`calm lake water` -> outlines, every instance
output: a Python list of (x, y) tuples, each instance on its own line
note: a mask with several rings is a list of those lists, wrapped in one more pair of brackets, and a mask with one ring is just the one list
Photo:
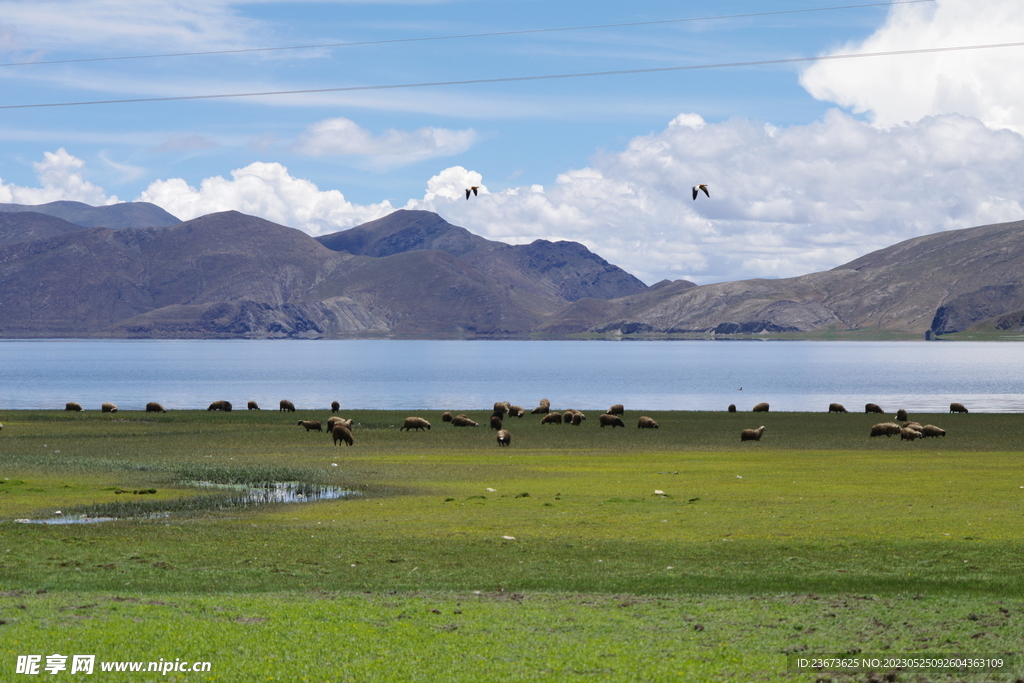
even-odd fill
[(103, 401), (115, 402), (122, 410), (142, 410), (148, 401), (159, 401), (168, 409), (197, 409), (224, 398), (243, 410), (248, 400), (257, 400), (263, 409), (276, 409), (280, 399), (287, 398), (300, 408), (324, 410), (335, 399), (345, 408), (414, 410), (485, 409), (504, 399), (532, 410), (543, 397), (551, 400), (553, 407), (600, 411), (617, 402), (632, 410), (723, 410), (732, 402), (743, 412), (762, 400), (770, 402), (773, 411), (823, 411), (834, 401), (860, 413), (865, 402), (877, 402), (888, 412), (902, 406), (912, 412), (947, 411), (950, 401), (960, 401), (976, 412), (1024, 412), (1024, 343), (920, 342), (686, 341), (521, 341), (255, 340), (205, 341), (181, 340), (0, 341), (0, 409), (53, 409), (75, 400), (89, 410), (98, 410)]

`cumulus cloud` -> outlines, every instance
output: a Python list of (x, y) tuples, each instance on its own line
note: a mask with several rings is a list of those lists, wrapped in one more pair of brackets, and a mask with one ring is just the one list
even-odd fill
[(389, 129), (377, 137), (353, 121), (342, 116), (321, 121), (308, 126), (294, 146), (295, 151), (305, 155), (319, 156), (330, 155), (363, 157), (367, 166), (383, 170), (406, 165), (431, 158), (455, 155), (469, 149), (477, 139), (477, 134), (471, 129), (461, 131), (438, 128), (425, 127), (412, 131)]
[(104, 205), (117, 203), (118, 199), (114, 196), (108, 197), (103, 189), (84, 179), (82, 172), (86, 162), (69, 154), (63, 147), (54, 152), (45, 152), (43, 161), (32, 163), (41, 187), (37, 188), (29, 188), (6, 184), (0, 178), (0, 202), (35, 205), (61, 200), (78, 201), (94, 205)]
[[(801, 83), (814, 98), (836, 103), (860, 113), (868, 112), (875, 125), (886, 127), (919, 120), (930, 115), (957, 113), (978, 118), (991, 128), (1009, 128), (1024, 134), (1024, 107), (1019, 93), (1024, 92), (1024, 72), (1019, 68), (1024, 47), (938, 53), (816, 62), (802, 73)], [(832, 53), (871, 52), (1020, 42), (1020, 28), (1024, 23), (1024, 4), (1016, 0), (987, 0), (983, 3), (966, 0), (937, 0), (932, 3), (893, 6), (883, 26), (863, 42), (848, 44)]]

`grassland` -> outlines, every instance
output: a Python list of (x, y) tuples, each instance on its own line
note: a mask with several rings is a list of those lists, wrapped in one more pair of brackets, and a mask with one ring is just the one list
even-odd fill
[[(878, 416), (793, 413), (650, 413), (662, 428), (638, 431), (631, 413), (625, 429), (598, 428), (595, 413), (581, 427), (541, 425), (536, 417), (507, 420), (513, 446), (500, 449), (487, 427), (455, 429), (423, 411), (435, 428), (422, 434), (397, 431), (406, 413), (353, 411), (355, 447), (334, 446), (328, 436), (298, 428), (297, 419), (326, 419), (327, 413), (173, 411), (168, 414), (17, 411), (0, 415), (0, 681), (20, 654), (92, 653), (102, 660), (210, 660), (208, 673), (171, 673), (159, 679), (189, 681), (683, 680), (869, 680), (872, 674), (804, 673), (787, 668), (790, 655), (861, 653), (1019, 653), (1024, 639), (1024, 415), (911, 415), (947, 429), (948, 437), (912, 442), (866, 436)], [(344, 500), (244, 508), (219, 503), (225, 494), (188, 487), (184, 481), (204, 480), (224, 483), (286, 480), (349, 488), (360, 495)], [(138, 518), (96, 524), (48, 525), (11, 522), (115, 509)], [(1019, 663), (1007, 674), (894, 673), (896, 680), (1015, 680), (1024, 673)], [(763, 441), (740, 443), (738, 431), (765, 424)], [(141, 674), (96, 673), (98, 680), (152, 680)], [(488, 412), (467, 411), (485, 426)]]

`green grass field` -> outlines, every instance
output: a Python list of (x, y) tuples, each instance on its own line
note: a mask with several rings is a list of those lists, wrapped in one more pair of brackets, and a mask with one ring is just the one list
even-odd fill
[[(1000, 673), (795, 671), (789, 659), (809, 655), (1018, 654), (1024, 634), (1024, 415), (910, 415), (948, 430), (947, 437), (913, 441), (868, 436), (870, 425), (889, 418), (862, 414), (651, 412), (661, 429), (637, 430), (635, 412), (626, 413), (627, 429), (598, 428), (596, 412), (582, 426), (540, 425), (538, 416), (506, 419), (513, 445), (499, 449), (484, 411), (466, 411), (484, 427), (458, 429), (441, 422), (439, 412), (418, 412), (434, 425), (428, 433), (398, 431), (405, 413), (353, 410), (355, 446), (334, 446), (329, 436), (297, 427), (297, 419), (326, 419), (328, 412), (174, 411), (168, 414), (16, 411), (0, 415), (0, 680), (33, 680), (13, 673), (20, 655), (95, 654), (98, 661), (210, 661), (208, 672), (119, 673), (95, 671), (96, 680), (259, 681), (497, 681), (522, 679), (636, 681), (865, 681), (889, 675), (900, 681), (1016, 680), (1024, 675), (1024, 657)], [(349, 499), (252, 507), (232, 506), (222, 491), (188, 486), (197, 479), (219, 483), (296, 481), (355, 490)], [(95, 524), (29, 525), (12, 521), (82, 514), (132, 518)], [(739, 442), (739, 429), (763, 425), (767, 429), (761, 442)]]

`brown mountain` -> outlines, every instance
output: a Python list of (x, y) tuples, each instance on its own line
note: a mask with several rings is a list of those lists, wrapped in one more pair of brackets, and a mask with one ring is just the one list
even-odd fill
[(553, 334), (590, 333), (677, 335), (715, 335), (838, 332), (897, 332), (914, 335), (943, 334), (964, 330), (978, 323), (1024, 309), (1024, 221), (936, 233), (906, 241), (866, 255), (833, 270), (779, 280), (760, 279), (705, 285), (668, 293), (662, 288), (595, 306), (594, 302), (577, 302), (549, 320), (539, 330)]
[(0, 203), (0, 214), (30, 212), (38, 213), (62, 219), (70, 223), (84, 227), (106, 227), (114, 229), (149, 227), (164, 227), (176, 224), (181, 221), (153, 203), (141, 202), (128, 202), (96, 207), (81, 202), (69, 201), (57, 201), (39, 205), (29, 205)]

